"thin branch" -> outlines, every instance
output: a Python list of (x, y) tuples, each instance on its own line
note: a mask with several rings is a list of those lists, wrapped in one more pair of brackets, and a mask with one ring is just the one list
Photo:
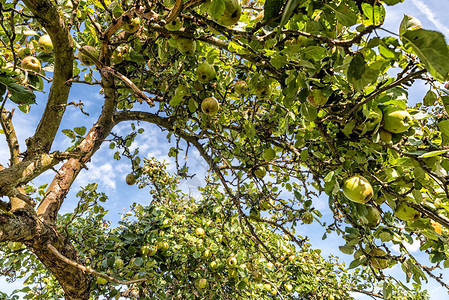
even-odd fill
[(91, 274), (95, 276), (103, 278), (109, 281), (117, 283), (117, 284), (128, 285), (139, 283), (151, 280), (153, 280), (153, 278), (145, 278), (134, 280), (124, 281), (117, 279), (113, 277), (96, 271), (89, 267), (87, 267), (76, 262), (66, 257), (59, 252), (55, 247), (50, 244), (45, 245), (53, 254), (66, 263), (75, 267), (83, 271)]

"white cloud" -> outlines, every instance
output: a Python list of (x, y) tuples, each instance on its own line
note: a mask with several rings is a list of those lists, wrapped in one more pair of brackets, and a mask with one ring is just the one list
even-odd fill
[(437, 18), (433, 11), (430, 9), (428, 5), (421, 0), (412, 0), (412, 2), (429, 20), (434, 26), (444, 34), (449, 37), (449, 28), (441, 23)]
[[(413, 238), (413, 242), (412, 244), (406, 243), (404, 243), (405, 248), (411, 253), (414, 253), (419, 252), (419, 249), (421, 245), (420, 241)], [(399, 245), (394, 245), (390, 248), (394, 251), (398, 253), (400, 253), (400, 249)]]

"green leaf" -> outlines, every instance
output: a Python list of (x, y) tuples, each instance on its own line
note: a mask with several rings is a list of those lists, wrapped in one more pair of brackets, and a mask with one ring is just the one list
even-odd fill
[(76, 127), (74, 128), (74, 132), (79, 135), (82, 136), (86, 133), (86, 127), (82, 126), (83, 127)]
[(420, 158), (427, 158), (441, 155), (449, 152), (449, 148), (448, 150), (440, 150), (428, 152), (417, 157)]
[(442, 33), (435, 31), (420, 29), (408, 31), (403, 34), (402, 39), (406, 51), (413, 54), (416, 54), (430, 74), (438, 80), (443, 81), (449, 79), (448, 75), (449, 73), (449, 51), (444, 37)]
[(308, 103), (302, 103), (300, 108), (301, 114), (307, 121), (314, 121), (317, 117), (317, 108), (316, 108)]
[(423, 104), (426, 106), (430, 106), (434, 104), (438, 97), (437, 96), (434, 92), (429, 90), (426, 94), (423, 100)]
[(336, 17), (338, 22), (339, 22), (343, 25), (349, 27), (356, 24), (357, 22), (357, 15), (351, 10), (350, 9), (348, 5), (343, 2), (338, 8), (336, 8), (332, 5), (325, 4), (325, 5), (333, 11), (334, 11)]
[(62, 133), (69, 137), (69, 138), (74, 139), (76, 138), (76, 136), (74, 132), (72, 130), (68, 129), (64, 129), (63, 131), (62, 129)]
[(384, 282), (383, 287), (383, 295), (384, 299), (390, 299), (392, 296), (393, 286), (388, 282)]
[(362, 8), (363, 14), (362, 18), (363, 18), (362, 24), (366, 26), (371, 26), (373, 25), (377, 26), (382, 25), (385, 19), (386, 12), (384, 7), (381, 5), (377, 5), (373, 7), (373, 6), (367, 3), (362, 3)]
[(18, 104), (35, 104), (35, 97), (36, 97), (32, 91), (26, 87), (16, 83), (12, 83), (8, 85), (8, 90), (11, 94), (9, 98), (15, 103)]
[(284, 9), (280, 25), (280, 27), (283, 27), (290, 19), (293, 16), (294, 12), (297, 8), (300, 5), (305, 1), (303, 0), (288, 0)]
[(278, 16), (279, 16), (284, 2), (284, 0), (266, 0), (264, 7), (264, 16), (263, 20), (269, 20)]
[(403, 19), (401, 22), (399, 32), (400, 36), (402, 37), (405, 32), (410, 31), (423, 28), (422, 27), (422, 25), (420, 21), (416, 18), (411, 16), (405, 15), (404, 15)]
[(445, 135), (449, 137), (449, 120), (445, 120), (440, 122), (439, 121), (438, 126), (441, 132)]
[(348, 75), (349, 79), (354, 79), (356, 80), (361, 79), (365, 71), (365, 63), (363, 55), (359, 51), (353, 58), (350, 63), (349, 66), (348, 71)]

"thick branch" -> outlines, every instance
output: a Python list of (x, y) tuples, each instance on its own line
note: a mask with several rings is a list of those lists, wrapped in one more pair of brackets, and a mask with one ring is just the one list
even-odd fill
[(11, 166), (16, 164), (20, 162), (20, 158), (19, 155), (20, 153), (18, 140), (12, 123), (12, 119), (13, 111), (9, 112), (3, 111), (1, 114), (1, 125), (4, 132), (10, 153), (10, 164)]
[(37, 209), (37, 213), (42, 220), (52, 223), (56, 220), (57, 213), (62, 204), (64, 199), (77, 176), (85, 165), (99, 148), (104, 140), (109, 134), (113, 127), (112, 116), (114, 111), (116, 94), (113, 82), (113, 77), (103, 73), (102, 84), (105, 95), (105, 103), (101, 114), (95, 125), (89, 131), (85, 138), (75, 150), (82, 154), (79, 157), (69, 159), (59, 170), (57, 174), (48, 188), (45, 197)]
[(48, 152), (50, 149), (65, 111), (65, 105), (68, 98), (70, 87), (69, 80), (72, 76), (73, 72), (73, 62), (74, 58), (73, 51), (73, 43), (70, 36), (69, 29), (65, 26), (65, 21), (61, 18), (53, 1), (47, 0), (24, 0), (25, 5), (29, 8), (36, 17), (39, 23), (41, 23), (51, 38), (54, 48), (53, 52), (54, 56), (54, 66), (53, 81), (44, 113), (33, 137), (27, 139), (27, 154), (31, 157), (37, 153)]

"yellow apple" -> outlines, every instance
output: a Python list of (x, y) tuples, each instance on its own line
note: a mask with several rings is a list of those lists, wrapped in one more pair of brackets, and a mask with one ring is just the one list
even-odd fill
[(413, 120), (411, 116), (407, 111), (400, 108), (391, 106), (392, 107), (388, 107), (384, 110), (383, 117), (383, 128), (387, 131), (391, 133), (402, 133), (406, 131), (412, 126)]
[(350, 200), (354, 202), (361, 203), (365, 203), (369, 201), (372, 197), (374, 192), (372, 187), (368, 180), (362, 176), (358, 175), (350, 178), (345, 181), (343, 185), (343, 194)]
[(42, 36), (41, 36), (38, 41), (38, 45), (40, 49), (44, 52), (52, 52), (53, 50), (53, 46), (52, 41), (49, 35), (47, 34)]
[(28, 56), (24, 58), (21, 63), (21, 67), (24, 69), (33, 71), (38, 73), (41, 69), (41, 65), (40, 60), (33, 56)]

